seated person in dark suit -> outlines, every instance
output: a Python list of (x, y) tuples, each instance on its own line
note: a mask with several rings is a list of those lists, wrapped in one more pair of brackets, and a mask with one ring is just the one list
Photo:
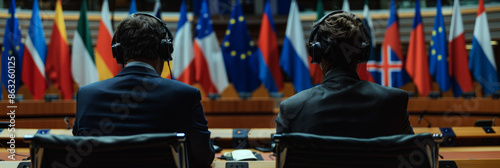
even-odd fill
[(165, 23), (152, 15), (141, 13), (137, 13), (126, 17), (119, 25), (113, 39), (113, 55), (119, 64), (125, 65), (121, 72), (113, 78), (84, 86), (79, 89), (77, 96), (77, 109), (73, 132), (75, 136), (89, 135), (93, 136), (112, 135), (127, 135), (147, 133), (156, 133), (181, 132), (186, 134), (186, 138), (190, 167), (209, 167), (214, 159), (214, 150), (210, 142), (210, 133), (201, 103), (200, 91), (192, 86), (173, 80), (162, 78), (160, 75), (163, 69), (164, 61), (171, 59), (172, 47), (172, 36)]
[(409, 114), (406, 110), (408, 102), (408, 93), (400, 89), (381, 86), (375, 83), (360, 80), (357, 74), (358, 64), (367, 60), (370, 52), (369, 41), (369, 36), (361, 20), (351, 12), (335, 11), (326, 16), (315, 24), (309, 39), (308, 51), (313, 63), (318, 63), (323, 72), (323, 82), (319, 85), (299, 93), (283, 101), (280, 105), (280, 111), (275, 121), (277, 125), (276, 132), (281, 133), (298, 132), (324, 135), (365, 138), (398, 134), (412, 134), (413, 130), (408, 119)]

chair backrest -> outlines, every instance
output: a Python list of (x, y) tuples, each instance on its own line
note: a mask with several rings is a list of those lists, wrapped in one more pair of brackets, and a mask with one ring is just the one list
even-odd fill
[(56, 167), (60, 168), (89, 167), (95, 168), (124, 167), (173, 167), (184, 168), (188, 167), (187, 152), (185, 145), (185, 137), (184, 133), (150, 133), (148, 134), (143, 134), (123, 136), (79, 136), (57, 135), (48, 135), (38, 134), (25, 136), (25, 141), (30, 142), (31, 167), (36, 168), (41, 168)]
[(286, 133), (284, 134), (276, 134), (273, 138), (276, 144), (277, 155), (276, 168), (310, 167), (308, 168), (319, 167), (397, 167), (401, 168), (420, 167), (429, 167), (433, 168), (437, 167), (438, 145), (432, 138), (439, 135), (424, 134), (410, 135), (398, 135), (370, 138), (355, 138), (347, 137), (325, 136), (302, 133)]

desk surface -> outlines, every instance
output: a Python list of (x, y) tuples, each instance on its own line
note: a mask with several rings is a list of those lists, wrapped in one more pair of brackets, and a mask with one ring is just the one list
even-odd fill
[[(492, 167), (500, 165), (500, 146), (467, 146), (463, 147), (440, 147), (440, 153), (445, 158), (439, 161), (455, 161), (459, 167)], [(259, 153), (263, 155), (264, 161), (248, 161), (249, 167), (252, 168), (275, 168), (275, 162), (273, 157), (269, 157), (265, 158), (264, 156), (268, 156), (272, 153)], [(16, 161), (12, 161), (7, 158), (8, 152), (0, 150), (0, 158), (7, 161), (0, 161), (0, 167), (5, 168), (17, 168), (17, 166), (24, 157), (25, 156), (16, 156)], [(216, 158), (212, 164), (212, 168), (225, 168), (227, 161), (222, 160)], [(16, 148), (16, 152), (20, 154), (29, 155), (29, 148)], [(220, 156), (225, 152), (230, 152), (235, 149), (224, 149), (224, 150), (216, 154), (216, 156)]]

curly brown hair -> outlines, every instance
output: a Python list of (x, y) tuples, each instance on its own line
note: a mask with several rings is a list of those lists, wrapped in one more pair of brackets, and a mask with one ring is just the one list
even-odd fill
[[(323, 71), (327, 72), (334, 69), (341, 68), (347, 68), (355, 70), (358, 62), (359, 64), (360, 57), (358, 56), (351, 56), (351, 54), (357, 54), (359, 55), (361, 50), (356, 46), (361, 42), (357, 41), (358, 37), (363, 36), (364, 26), (362, 22), (355, 14), (348, 12), (342, 12), (327, 16), (323, 21), (319, 23), (315, 23), (314, 27), (315, 26), (319, 26), (316, 35), (316, 40), (320, 41), (324, 44), (329, 44), (329, 50), (324, 54), (323, 61)], [(346, 60), (351, 59), (348, 61)]]

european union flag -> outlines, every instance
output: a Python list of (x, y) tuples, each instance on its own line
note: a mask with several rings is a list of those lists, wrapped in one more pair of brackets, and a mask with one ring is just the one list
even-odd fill
[(446, 34), (444, 22), (443, 17), (441, 10), (441, 1), (439, 0), (437, 2), (437, 11), (436, 13), (434, 27), (432, 32), (432, 36), (430, 44), (430, 62), (429, 60), (430, 68), (430, 73), (438, 84), (442, 91), (446, 91), (450, 89), (450, 77), (448, 65), (448, 44), (446, 38)]
[(252, 56), (255, 52), (257, 48), (254, 41), (250, 37), (245, 19), (241, 6), (237, 0), (233, 9), (227, 30), (222, 45), (222, 50), (225, 64), (229, 79), (232, 82), (240, 97), (246, 98), (251, 96), (251, 94), (260, 84), (260, 82), (257, 74), (253, 71), (251, 66), (258, 66), (257, 64), (252, 65), (251, 62), (258, 62), (250, 60), (257, 56)]
[[(1, 70), (1, 82), (7, 90), (8, 94), (16, 94), (21, 82), (22, 57), (24, 49), (24, 47), (21, 41), (22, 36), (21, 34), (19, 22), (16, 16), (15, 2), (16, 1), (12, 0), (9, 9), (8, 16), (5, 29), (5, 33), (3, 41), (2, 55)], [(1, 90), (0, 93), (1, 96)]]

